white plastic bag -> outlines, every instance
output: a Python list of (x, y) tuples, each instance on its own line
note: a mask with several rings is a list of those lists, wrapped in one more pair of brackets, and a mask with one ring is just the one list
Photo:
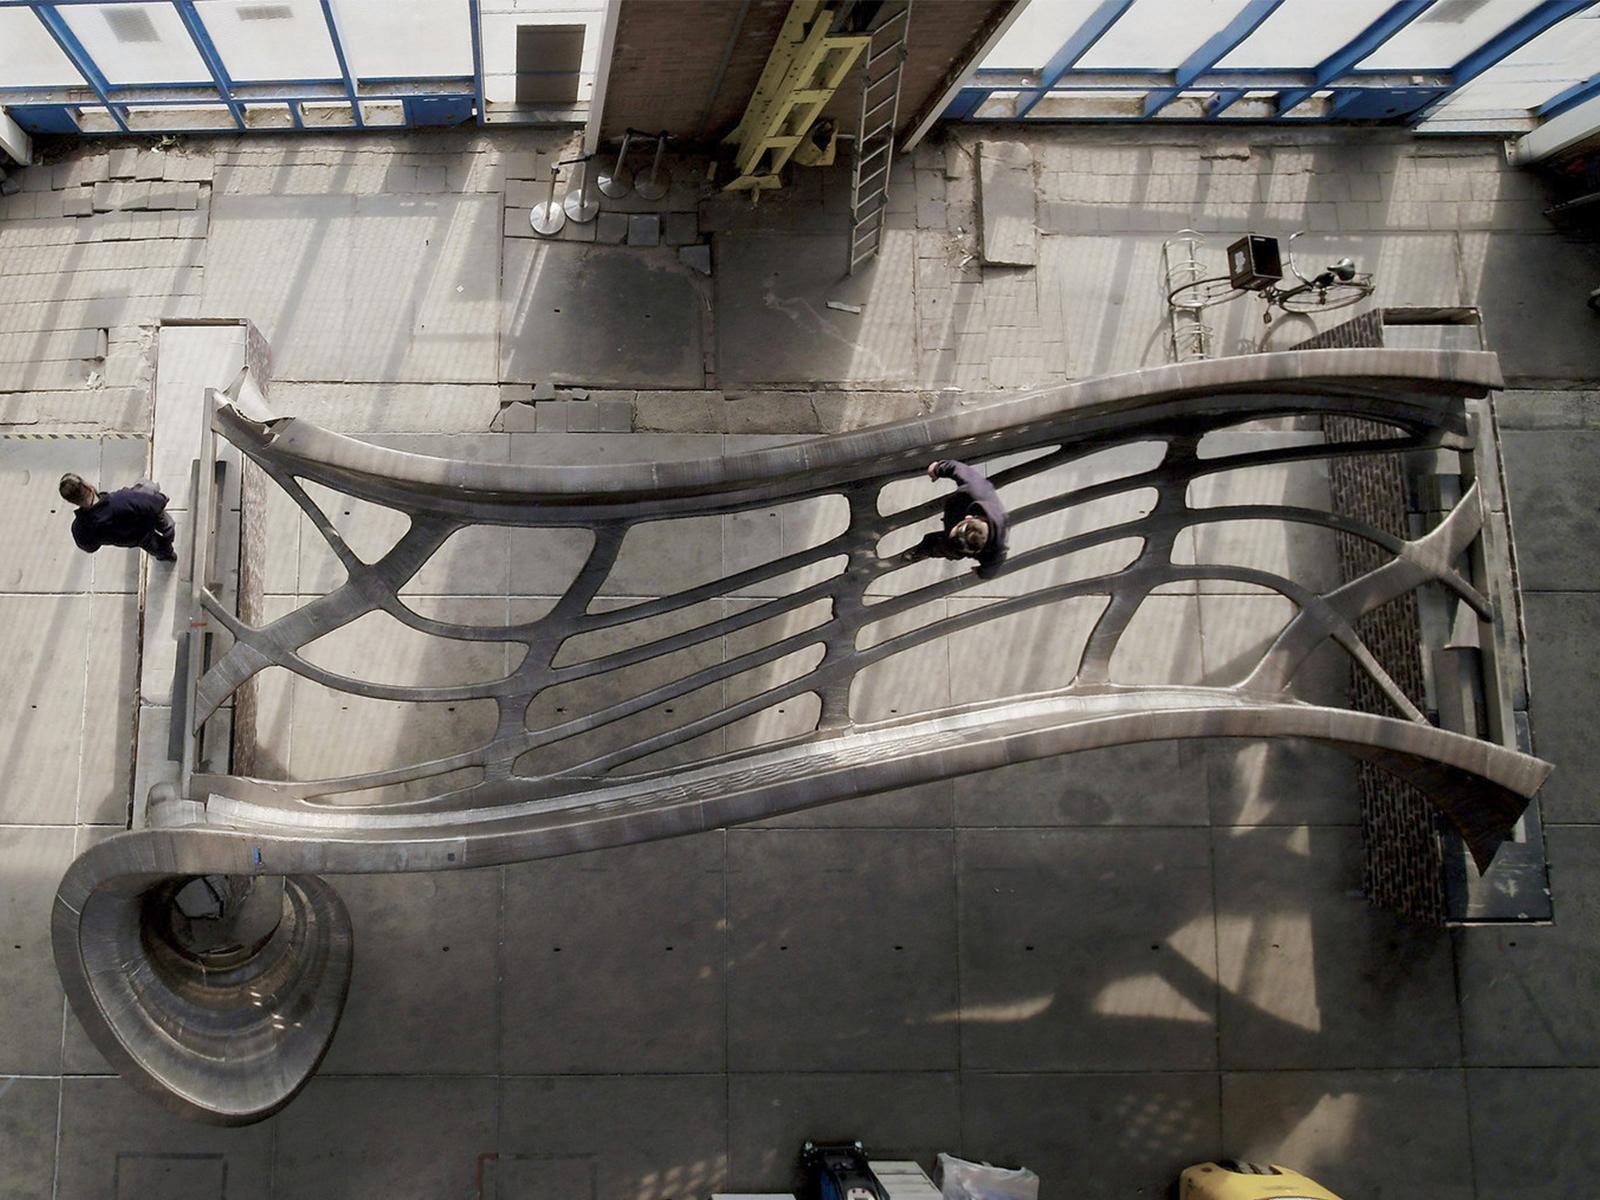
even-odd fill
[(1039, 1177), (1027, 1168), (1012, 1169), (996, 1167), (986, 1163), (973, 1163), (941, 1152), (938, 1156), (942, 1182), (942, 1200), (1039, 1200)]

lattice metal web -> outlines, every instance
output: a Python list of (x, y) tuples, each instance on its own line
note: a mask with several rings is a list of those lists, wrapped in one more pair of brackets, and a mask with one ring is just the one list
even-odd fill
[[(1153, 462), (1114, 477), (1055, 491), (1017, 506), (1008, 575), (1034, 585), (955, 615), (928, 618), (936, 602), (969, 593), (978, 581), (957, 565), (928, 571), (891, 551), (939, 512), (942, 497), (892, 510), (884, 492), (926, 461), (900, 455), (850, 482), (790, 480), (783, 501), (841, 495), (848, 519), (812, 546), (667, 596), (611, 608), (596, 605), (627, 538), (647, 534), (657, 506), (624, 503), (610, 516), (589, 506), (481, 501), (471, 507), (320, 463), (283, 439), (298, 422), (255, 424), (224, 408), (218, 427), (297, 502), (348, 573), (344, 584), (268, 624), (252, 627), (207, 593), (205, 607), (237, 639), (198, 686), (196, 721), (203, 721), (261, 669), (274, 664), (330, 688), (377, 699), (425, 702), (493, 701), (499, 710), (494, 735), (474, 749), (429, 761), (329, 779), (290, 782), (204, 776), (196, 786), (255, 806), (442, 813), (582, 795), (607, 781), (661, 764), (664, 754), (706, 734), (784, 711), (768, 740), (793, 745), (851, 730), (850, 684), (876, 664), (932, 640), (1037, 607), (1085, 596), (1103, 601), (1076, 668), (1056, 685), (1075, 694), (1113, 688), (1112, 659), (1143, 602), (1164, 585), (1216, 580), (1263, 589), (1291, 600), (1299, 613), (1235, 685), (1244, 693), (1280, 699), (1312, 651), (1329, 638), (1341, 645), (1401, 717), (1423, 723), (1423, 715), (1372, 655), (1355, 628), (1361, 615), (1426, 582), (1438, 583), (1487, 620), (1489, 603), (1453, 566), (1479, 530), (1478, 498), (1471, 492), (1433, 533), (1412, 544), (1352, 517), (1280, 504), (1192, 505), (1190, 484), (1215, 474), (1317, 459), (1423, 448), (1448, 440), (1458, 415), (1377, 402), (1390, 436), (1352, 446), (1292, 445), (1207, 457), (1202, 440), (1245, 419), (1301, 410), (1301, 398), (1252, 396), (1197, 411), (1180, 406), (1107, 430), (1014, 429), (936, 451), (996, 464), (991, 476), (1004, 495), (1110, 449), (1149, 446)], [(583, 525), (593, 538), (571, 583), (546, 613), (513, 625), (462, 624), (421, 616), (399, 596), (402, 586), (470, 519), (554, 530)], [(331, 631), (375, 611), (436, 638), (521, 645), (522, 662), (498, 680), (442, 686), (382, 684), (337, 673), (307, 659), (305, 647)], [(1380, 564), (1350, 584), (1323, 595), (1267, 570), (1223, 563), (1185, 563), (1175, 552), (1183, 533), (1206, 523), (1281, 521), (1333, 529), (1372, 547)], [(303, 486), (308, 481), (401, 510), (411, 524), (388, 552), (363, 562)], [(1050, 516), (1143, 494), (1146, 512), (1034, 545), (1029, 534)], [(655, 685), (629, 690), (628, 669), (733, 636), (750, 646)], [(666, 625), (711, 600), (748, 594), (752, 589), (779, 593), (688, 629)], [(572, 649), (606, 630), (646, 630), (651, 623), (668, 626), (619, 649), (586, 657)], [(599, 708), (573, 712), (538, 701), (580, 685), (608, 698)], [(361, 792), (428, 780), (439, 785), (422, 798), (363, 800)], [(730, 512), (750, 502), (746, 490), (695, 499), (695, 513)], [(704, 703), (711, 688), (729, 687), (727, 703)], [(1107, 570), (1107, 550), (1123, 552)]]
[[(1511, 747), (1435, 727), (1374, 657), (1359, 631), (1363, 617), (1426, 586), (1494, 644), (1482, 546), (1486, 516), (1475, 484), (1421, 536), (1405, 539), (1354, 516), (1289, 503), (1203, 503), (1214, 475), (1350, 455), (1470, 447), (1462, 397), (1482, 395), (1500, 379), (1492, 355), (1461, 352), (1314, 350), (1171, 366), (1023, 395), (994, 405), (716, 460), (556, 468), (485, 464), (407, 454), (337, 436), (241, 401), (215, 408), (205, 441), (220, 432), (294, 499), (348, 574), (344, 582), (273, 620), (252, 620), (251, 585), (236, 613), (217, 596), (209, 503), (197, 502), (189, 663), (213, 665), (185, 678), (184, 775), (153, 790), (147, 827), (98, 841), (75, 860), (58, 889), (51, 936), (64, 991), (96, 1046), (124, 1076), (182, 1114), (231, 1124), (259, 1120), (284, 1106), (315, 1070), (337, 1026), (352, 967), (349, 913), (323, 875), (479, 867), (700, 831), (969, 772), (1112, 745), (1180, 738), (1306, 738), (1341, 749), (1416, 784), (1457, 826), (1481, 869), (1509, 835), (1550, 766)], [(357, 696), (404, 702), (490, 701), (497, 719), (483, 743), (454, 754), (334, 778), (288, 781), (196, 770), (196, 734), (269, 667)], [(1081, 602), (1095, 611), (1055, 679), (1033, 672), (1025, 688), (997, 668), (1003, 696), (874, 719), (852, 705), (852, 690), (873, 671), (937, 639)], [(444, 620), (414, 611), (404, 589), (458, 531), (477, 525), (544, 531), (581, 543), (578, 566), (546, 611), (503, 626)], [(1117, 651), (1137, 640), (1139, 615), (1162, 591), (1196, 589), (1215, 580), (1288, 600), (1295, 614), (1224, 681), (1118, 682)], [(678, 518), (748, 513), (824, 499), (840, 518), (774, 559), (631, 603), (612, 594), (630, 542)], [(314, 642), (375, 612), (435, 640), (519, 646), (523, 657), (496, 679), (412, 687), (349, 677), (315, 662)], [(901, 553), (939, 513), (943, 498), (901, 498), (931, 458), (983, 462), (1013, 509), (1013, 544), (1005, 572), (983, 584), (960, 563), (906, 562)], [(1238, 522), (1319, 528), (1375, 548), (1371, 568), (1323, 591), (1262, 566), (1186, 561), (1192, 530)], [(1332, 641), (1397, 714), (1384, 716), (1298, 699), (1290, 690), (1311, 655)], [(1255, 420), (1339, 413), (1384, 427), (1375, 440), (1238, 448), (1226, 431)], [(361, 557), (312, 496), (317, 489), (395, 510), (406, 526), (389, 548)], [(200, 942), (173, 898), (198, 875), (213, 878), (230, 911)], [(733, 748), (685, 763), (707, 736), (739, 731)], [(220, 624), (235, 640), (214, 657), (192, 649)], [(355, 721), (339, 732), (358, 745), (366, 731)], [(589, 696), (581, 707), (552, 700), (567, 692)], [(214, 475), (197, 472), (202, 501)]]

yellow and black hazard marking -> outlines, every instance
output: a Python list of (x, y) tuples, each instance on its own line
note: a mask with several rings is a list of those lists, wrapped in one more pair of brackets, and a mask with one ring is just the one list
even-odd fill
[(0, 432), (0, 440), (148, 440), (149, 435), (144, 433), (112, 432), (79, 433), (75, 432)]

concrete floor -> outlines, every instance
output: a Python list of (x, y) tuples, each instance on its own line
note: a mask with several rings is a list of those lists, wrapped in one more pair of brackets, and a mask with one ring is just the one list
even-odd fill
[[(1032, 132), (1038, 267), (993, 269), (977, 263), (971, 132), (899, 171), (883, 262), (842, 282), (839, 179), (812, 173), (756, 210), (700, 195), (685, 165), (664, 202), (620, 207), (661, 214), (659, 246), (616, 244), (621, 221), (572, 227), (554, 244), (524, 237), (535, 172), (559, 139), (531, 134), (215, 141), (163, 155), (89, 147), (21, 173), (25, 191), (0, 203), (0, 487), (14, 516), (0, 536), (6, 785), (0, 803), (0, 1196), (23, 1198), (694, 1197), (714, 1190), (787, 1187), (804, 1137), (858, 1136), (888, 1158), (949, 1152), (1033, 1166), (1051, 1197), (1152, 1197), (1186, 1163), (1223, 1153), (1291, 1162), (1353, 1197), (1572, 1197), (1600, 1170), (1600, 1034), (1588, 1011), (1599, 980), (1600, 849), (1588, 714), (1597, 660), (1600, 333), (1582, 305), (1600, 260), (1548, 230), (1535, 182), (1502, 166), (1497, 144), (1348, 138)], [(356, 920), (357, 968), (346, 1016), (322, 1072), (283, 1115), (246, 1130), (179, 1123), (111, 1078), (64, 1005), (49, 956), (47, 916), (56, 881), (76, 851), (126, 818), (139, 683), (139, 574), (130, 555), (73, 552), (53, 482), (64, 469), (122, 483), (147, 461), (154, 322), (165, 316), (250, 317), (273, 342), (276, 408), (397, 445), (550, 463), (694, 456), (870, 423), (1019, 387), (1164, 361), (1159, 245), (1184, 225), (1211, 230), (1217, 256), (1233, 231), (1312, 229), (1329, 258), (1352, 252), (1377, 274), (1384, 303), (1480, 304), (1514, 387), (1499, 398), (1527, 600), (1537, 750), (1558, 765), (1544, 799), (1558, 919), (1553, 927), (1437, 934), (1371, 911), (1362, 898), (1354, 773), (1338, 756), (1293, 746), (1154, 746), (1029, 765), (707, 836), (495, 871), (336, 880)], [(309, 773), (474, 735), (473, 715), (380, 711), (280, 681), (266, 696), (263, 741), (280, 770)], [(942, 646), (886, 679), (876, 702), (932, 702), (1033, 686), (1071, 613), (1031, 614), (996, 643)], [(468, 615), (538, 604), (559, 553), (465, 540), (417, 581), (418, 605)], [(1262, 596), (1162, 596), (1173, 611), (1138, 644), (1149, 669), (1218, 678), (1245, 652), (1243, 617), (1271, 626)], [(648, 595), (805, 530), (806, 517), (775, 513), (762, 529), (685, 528), (618, 586)], [(282, 507), (275, 509), (268, 589), (281, 607), (330, 584), (330, 562)], [(326, 647), (329, 664), (382, 655), (399, 672), (462, 670), (370, 632)], [(1319, 546), (1247, 537), (1200, 553), (1325, 570)], [(1217, 344), (1233, 351), (1264, 343), (1249, 301), (1229, 310)], [(1314, 470), (1257, 480), (1275, 498), (1327, 486)], [(710, 239), (710, 278), (680, 260), (679, 247)], [(1309, 332), (1297, 319), (1266, 330), (1265, 345), (1290, 344)], [(352, 535), (383, 536), (382, 515), (350, 513)]]

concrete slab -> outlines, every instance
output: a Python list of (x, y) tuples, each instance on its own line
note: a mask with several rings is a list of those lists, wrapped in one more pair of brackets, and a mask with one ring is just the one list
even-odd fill
[(1467, 1200), (1474, 1196), (1472, 1140), (1468, 1131), (1467, 1090), (1460, 1070), (1426, 1071), (1280, 1071), (1222, 1075), (1222, 1141), (1228, 1155), (1248, 1161), (1290, 1164), (1341, 1196), (1380, 1196), (1392, 1190), (1397, 1163), (1405, 1163), (1406, 1186), (1431, 1198)]
[(530, 1200), (546, 1196), (630, 1197), (639, 1200), (669, 1200), (726, 1190), (728, 1103), (723, 1080), (716, 1076), (642, 1074), (622, 1077), (573, 1076), (508, 1079), (502, 1084), (497, 1170), (518, 1181), (518, 1190), (499, 1194)]
[(1464, 929), (1454, 932), (1466, 1062), (1474, 1066), (1559, 1066), (1600, 1062), (1600, 1030), (1596, 1029), (1586, 997), (1593, 995), (1598, 982), (1596, 910), (1600, 910), (1600, 832), (1590, 828), (1546, 827), (1546, 846), (1556, 890), (1556, 920), (1550, 926)]
[(1212, 823), (1219, 826), (1358, 824), (1360, 819), (1360, 794), (1356, 762), (1346, 754), (1313, 743), (1293, 741), (1252, 742), (1229, 739), (1212, 742), (1203, 748)]
[(1202, 747), (1190, 742), (1153, 742), (1013, 765), (997, 770), (962, 776), (954, 780), (957, 826), (969, 827), (1125, 825), (1207, 825), (1207, 761)]
[(206, 315), (251, 318), (274, 348), (274, 375), (286, 379), (342, 379), (350, 298), (352, 224), (357, 200), (351, 195), (299, 196), (288, 202), (276, 196), (218, 195), (214, 200), (208, 236), (208, 271), (202, 301)]
[(1502, 435), (1502, 447), (1521, 582), (1525, 590), (1595, 590), (1600, 588), (1600, 513), (1594, 498), (1600, 487), (1600, 432), (1568, 430), (1506, 430)]
[(126, 825), (131, 785), (131, 754), (138, 689), (137, 666), (139, 639), (138, 597), (134, 595), (109, 595), (91, 597), (88, 637), (87, 670), (76, 818), (79, 823)]
[(292, 197), (226, 195), (217, 197), (211, 217), (203, 311), (209, 315), (250, 317), (274, 346), (274, 375), (281, 379), (447, 382), (495, 382), (498, 361), (494, 319), (498, 298), (499, 203), (495, 197), (419, 195), (373, 196), (325, 195)]
[[(721, 663), (721, 642), (715, 638), (591, 679), (555, 684), (537, 696), (526, 711), (529, 728), (543, 729), (589, 713)], [(564, 745), (532, 751), (518, 759), (515, 771), (544, 774), (636, 744), (639, 740), (721, 710), (722, 686), (705, 686), (639, 714), (623, 726), (602, 726)], [(555, 659), (557, 665), (582, 662), (630, 648), (641, 641), (692, 629), (720, 618), (723, 612), (720, 602), (712, 601), (646, 620), (626, 623), (568, 639)], [(723, 751), (726, 742), (722, 730), (715, 731), (630, 764), (630, 770), (679, 765)], [(528, 620), (548, 609), (550, 601), (518, 600), (512, 603), (512, 620)], [(594, 602), (597, 611), (626, 606), (631, 602), (605, 598)]]
[[(1321, 593), (1341, 584), (1334, 531), (1320, 527), (1279, 521), (1230, 521), (1197, 525), (1194, 529), (1194, 562), (1263, 569)], [(1218, 472), (1198, 479), (1189, 487), (1189, 505), (1198, 509), (1235, 505), (1281, 505), (1326, 511), (1331, 505), (1326, 463), (1302, 462)], [(1241, 432), (1222, 430), (1203, 439), (1203, 456), (1220, 457), (1322, 443), (1321, 433), (1308, 431), (1259, 431)], [(1201, 591), (1234, 592), (1259, 590), (1250, 585), (1224, 580), (1203, 580)]]
[(728, 833), (728, 1066), (734, 1071), (952, 1069), (958, 1064), (955, 963), (955, 887), (950, 834), (931, 831), (733, 830)]
[(274, 1195), (326, 1200), (406, 1194), (447, 1196), (475, 1177), (479, 1155), (494, 1150), (497, 1084), (490, 1078), (343, 1079), (323, 1076), (313, 1079), (298, 1099), (272, 1125), (252, 1128), (275, 1133), (271, 1178)]
[(0, 1143), (6, 1146), (6, 1153), (0, 1161), (0, 1192), (16, 1200), (54, 1200), (57, 1115), (59, 1111), (61, 1082), (57, 1079), (13, 1078), (6, 1079), (3, 1101), (0, 1105)]
[(716, 580), (724, 574), (721, 516), (681, 517), (631, 526), (601, 592), (608, 595), (642, 597), (667, 595)]
[(325, 1075), (462, 1074), (490, 1075), (497, 1071), (499, 1043), (496, 1016), (499, 1010), (498, 918), (501, 888), (498, 870), (418, 874), (345, 876), (329, 878), (350, 910), (358, 952), (344, 1014), (321, 1071)]
[[(917, 645), (912, 645), (858, 670), (851, 682), (848, 701), (851, 719), (862, 723), (947, 707), (952, 701), (951, 654), (943, 638), (936, 637)], [(864, 650), (943, 619), (947, 611), (947, 601), (934, 601), (865, 626), (858, 638), (858, 647)]]
[(1033, 154), (1029, 147), (1019, 142), (980, 141), (977, 146), (982, 257), (986, 263), (998, 265), (1031, 266), (1037, 262), (1037, 228)]
[(1546, 822), (1590, 823), (1600, 814), (1600, 760), (1586, 706), (1574, 703), (1574, 698), (1591, 694), (1600, 655), (1600, 595), (1590, 592), (1530, 592), (1524, 596), (1529, 672), (1530, 714), (1536, 753), (1558, 766), (1539, 793)]
[(729, 1179), (733, 1186), (793, 1189), (797, 1194), (804, 1181), (798, 1172), (798, 1147), (809, 1139), (844, 1137), (862, 1140), (872, 1160), (910, 1158), (932, 1172), (940, 1151), (951, 1151), (961, 1143), (959, 1088), (955, 1073), (918, 1071), (901, 1073), (859, 1072), (844, 1073), (740, 1074), (729, 1077)]
[(725, 1069), (723, 835), (717, 833), (516, 866), (505, 871), (504, 1070), (517, 1074), (713, 1072)]
[(961, 831), (958, 835), (961, 909), (962, 1065), (969, 1070), (1193, 1069), (1213, 1067), (1217, 1059), (1214, 1014), (1215, 944), (1211, 916), (1211, 875), (1205, 834), (1199, 830)]
[(969, 1073), (963, 1076), (962, 1156), (1008, 1166), (1026, 1166), (1041, 1175), (1041, 1195), (1053, 1195), (1063, 1183), (1074, 1200), (1116, 1200), (1159, 1196), (1187, 1165), (1221, 1156), (1216, 1075), (1209, 1073), (1124, 1073), (1112, 1074)]
[(1220, 1051), (1223, 1069), (1452, 1067), (1460, 1062), (1460, 1044), (1448, 936), (1442, 931), (1418, 927), (1370, 908), (1360, 893), (1362, 855), (1358, 829), (1329, 827), (1218, 829), (1213, 832), (1216, 884)]
[(1480, 1196), (1516, 1196), (1520, 1200), (1565, 1200), (1582, 1195), (1600, 1168), (1600, 1139), (1596, 1138), (1592, 1114), (1600, 1107), (1600, 1069), (1535, 1069), (1471, 1070), (1466, 1073), (1471, 1119), (1474, 1169)]
[[(1279, 595), (1257, 592), (1253, 594), (1202, 594), (1198, 599), (1205, 683), (1220, 686), (1238, 684), (1253, 670), (1279, 633), (1298, 612), (1293, 602)], [(1291, 683), (1291, 692), (1301, 699), (1338, 707), (1347, 707), (1351, 665), (1347, 654), (1335, 644), (1325, 643), (1309, 656)]]
[(239, 1129), (215, 1127), (184, 1120), (156, 1105), (121, 1080), (114, 1078), (69, 1078), (62, 1082), (56, 1197), (60, 1200), (120, 1200), (124, 1197), (191, 1197), (201, 1200), (227, 1196), (227, 1200), (270, 1200), (272, 1189), (271, 1147), (276, 1124), (266, 1123)]
[(503, 296), (500, 311), (500, 378), (506, 382), (548, 381), (604, 387), (702, 387), (705, 378), (700, 338), (702, 303), (688, 271), (669, 256), (658, 257), (612, 246), (547, 243), (519, 240), (505, 243)]
[(86, 594), (68, 597), (0, 595), (0, 660), (9, 664), (9, 685), (0, 696), (0, 721), (11, 732), (3, 758), (3, 776), (11, 783), (0, 795), (0, 819), (19, 823), (72, 825), (76, 818), (79, 774), (79, 753), (84, 734), (88, 642), (92, 609), (91, 597)]
[(89, 590), (98, 558), (117, 559), (120, 553), (113, 548), (96, 555), (83, 554), (72, 542), (70, 528), (74, 506), (59, 497), (58, 477), (67, 472), (77, 473), (93, 484), (100, 480), (100, 444), (97, 440), (25, 441), (7, 439), (0, 442), (0, 503), (19, 518), (0, 530), (0, 590), (9, 593), (57, 593)]
[(1509, 382), (1589, 380), (1600, 376), (1600, 340), (1594, 336), (1594, 316), (1584, 303), (1600, 274), (1600, 256), (1595, 247), (1551, 233), (1460, 233), (1463, 274), (1468, 303), (1482, 305), (1489, 347), (1502, 354), (1502, 368)]
[[(908, 302), (914, 286), (914, 246), (908, 231), (885, 230), (882, 250), (870, 267), (854, 276), (846, 275), (846, 234), (776, 236), (757, 234), (720, 234), (717, 244), (716, 324), (718, 332), (718, 372), (721, 385), (831, 381), (859, 383), (910, 383), (918, 377), (915, 306)], [(826, 307), (829, 300), (861, 307), (861, 314)]]

